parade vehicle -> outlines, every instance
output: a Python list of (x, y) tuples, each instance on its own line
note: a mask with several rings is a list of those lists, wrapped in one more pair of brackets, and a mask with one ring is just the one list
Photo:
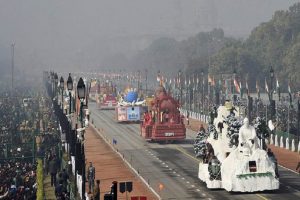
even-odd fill
[(161, 86), (156, 90), (154, 98), (148, 111), (144, 114), (144, 118), (140, 126), (141, 134), (142, 137), (149, 141), (178, 141), (186, 139), (186, 130), (185, 126), (183, 122), (183, 117), (180, 113), (179, 108), (179, 102), (174, 99), (173, 97), (168, 94), (163, 86)]
[(96, 98), (97, 107), (100, 109), (110, 109), (114, 110), (117, 105), (118, 104), (116, 96), (116, 86), (115, 86), (110, 82), (107, 81), (103, 84), (99, 84), (98, 87), (97, 91)]
[(248, 118), (242, 118), (238, 113), (238, 109), (235, 109), (230, 102), (226, 102), (225, 106), (221, 106), (213, 111), (211, 115), (211, 120), (207, 132), (202, 128), (196, 138), (194, 146), (196, 155), (200, 159), (198, 177), (201, 181), (205, 182), (208, 188), (212, 189), (217, 188), (223, 188), (228, 191), (237, 192), (252, 192), (268, 190), (275, 190), (279, 189), (279, 177), (276, 158), (272, 153), (268, 152), (263, 148), (264, 140), (258, 138), (256, 126), (255, 127), (249, 124)]
[(130, 89), (124, 94), (124, 98), (122, 97), (120, 98), (118, 103), (116, 107), (115, 106), (116, 118), (117, 122), (141, 122), (139, 121), (143, 119), (143, 113), (145, 113), (147, 109), (147, 107), (145, 104), (145, 100), (141, 100), (138, 96), (138, 92), (132, 89)]
[(108, 95), (103, 95), (101, 99), (97, 102), (99, 110), (100, 109), (115, 109), (115, 108), (117, 105), (117, 100), (115, 96), (110, 94)]

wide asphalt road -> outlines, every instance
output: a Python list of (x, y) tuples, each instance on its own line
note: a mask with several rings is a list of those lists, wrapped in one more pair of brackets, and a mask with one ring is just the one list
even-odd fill
[[(140, 124), (135, 124), (117, 123), (114, 117), (115, 112), (106, 110), (97, 110), (94, 103), (89, 103), (89, 107), (91, 111), (91, 118), (97, 128), (103, 129), (103, 135), (111, 141), (114, 139), (118, 142), (115, 146), (118, 150), (125, 158), (140, 174), (161, 197), (163, 199), (176, 199), (181, 200), (190, 199), (188, 200), (197, 199), (243, 199), (247, 200), (254, 199), (300, 199), (300, 177), (294, 173), (280, 167), (280, 179), (281, 185), (280, 190), (255, 193), (230, 193), (222, 189), (214, 190), (207, 189), (205, 184), (198, 179), (198, 161), (194, 156), (192, 144), (196, 133), (188, 129), (186, 141), (175, 144), (159, 144), (146, 142), (140, 135)], [(159, 190), (159, 184), (163, 185), (163, 189)]]

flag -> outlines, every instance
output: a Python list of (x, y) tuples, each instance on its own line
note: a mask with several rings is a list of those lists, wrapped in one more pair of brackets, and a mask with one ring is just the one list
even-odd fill
[(250, 96), (249, 88), (247, 79), (246, 82), (246, 86), (247, 96)]
[(265, 89), (268, 94), (269, 94), (269, 90), (268, 85), (266, 79), (265, 80)]
[(260, 98), (260, 88), (257, 80), (256, 82), (256, 90), (258, 98), (259, 100)]
[(211, 84), (213, 86), (215, 86), (215, 81), (214, 76), (213, 76)]
[(276, 87), (279, 88), (280, 86), (279, 87), (279, 82), (277, 78), (276, 81)]
[(236, 79), (234, 79), (234, 83), (235, 89), (237, 93), (242, 93), (240, 91), (240, 87)]
[(208, 83), (211, 83), (212, 81), (212, 79), (209, 74), (208, 75), (207, 79)]
[(243, 97), (243, 93), (244, 89), (242, 87), (242, 82), (240, 80), (239, 84), (240, 88), (240, 96), (241, 100)]
[(161, 81), (160, 70), (159, 70), (157, 74), (157, 82), (160, 82)]
[(289, 81), (288, 86), (288, 91), (290, 99), (290, 106), (292, 103), (292, 93), (290, 83)]
[(279, 82), (277, 77), (276, 82), (276, 86), (278, 94), (278, 98), (280, 102), (280, 87)]

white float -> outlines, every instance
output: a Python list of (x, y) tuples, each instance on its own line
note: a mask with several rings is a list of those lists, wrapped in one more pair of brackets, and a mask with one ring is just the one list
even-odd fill
[[(239, 131), (239, 143), (238, 147), (229, 147), (229, 139), (226, 135), (228, 126), (224, 122), (222, 132), (217, 127), (218, 139), (214, 139), (211, 134), (207, 139), (207, 143), (210, 143), (213, 149), (214, 155), (209, 161), (205, 160), (201, 161), (199, 164), (198, 178), (204, 182), (205, 182), (208, 188), (223, 188), (228, 191), (239, 192), (252, 192), (268, 190), (275, 190), (279, 189), (279, 180), (276, 176), (276, 165), (267, 154), (267, 152), (259, 147), (259, 143), (254, 126), (249, 125), (249, 121), (246, 117), (244, 120), (244, 124)], [(228, 105), (226, 106), (220, 106), (218, 109), (218, 116), (214, 120), (215, 128), (221, 122), (223, 122), (224, 118), (229, 115)], [(219, 162), (220, 173), (221, 178), (215, 178), (210, 175), (209, 168), (213, 167)], [(235, 112), (237, 116), (239, 112)], [(217, 162), (213, 161), (217, 159)]]

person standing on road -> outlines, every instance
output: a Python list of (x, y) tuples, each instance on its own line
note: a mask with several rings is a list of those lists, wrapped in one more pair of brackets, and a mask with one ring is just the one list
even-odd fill
[(92, 162), (90, 162), (90, 165), (88, 169), (88, 175), (87, 173), (89, 188), (89, 192), (87, 193), (91, 194), (89, 193), (94, 192), (94, 186), (95, 172), (95, 168), (92, 164)]
[(54, 155), (52, 159), (49, 163), (49, 171), (51, 175), (51, 186), (56, 185), (56, 176), (58, 169), (56, 158)]

